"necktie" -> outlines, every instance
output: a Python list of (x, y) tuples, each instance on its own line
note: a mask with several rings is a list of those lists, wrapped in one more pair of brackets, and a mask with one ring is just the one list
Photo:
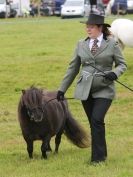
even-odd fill
[(99, 48), (97, 44), (98, 43), (98, 39), (95, 39), (92, 46), (91, 51), (91, 52), (94, 56), (95, 54), (96, 53), (98, 48)]

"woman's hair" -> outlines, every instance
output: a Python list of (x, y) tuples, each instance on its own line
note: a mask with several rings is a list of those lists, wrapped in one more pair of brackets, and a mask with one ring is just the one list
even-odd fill
[(101, 27), (102, 27), (103, 36), (106, 38), (107, 37), (111, 35), (111, 32), (106, 25), (97, 24), (99, 25), (96, 26)]

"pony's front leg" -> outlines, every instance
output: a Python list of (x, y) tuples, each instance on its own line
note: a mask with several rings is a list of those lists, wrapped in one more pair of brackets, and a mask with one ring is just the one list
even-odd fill
[(50, 144), (48, 143), (50, 143), (50, 139), (52, 138), (48, 137), (45, 137), (43, 140), (41, 148), (42, 153), (42, 157), (45, 159), (47, 159), (47, 154), (46, 153), (49, 148)]
[(29, 158), (31, 158), (32, 160), (33, 156), (33, 140), (27, 140), (26, 138), (27, 147), (28, 155), (29, 153)]

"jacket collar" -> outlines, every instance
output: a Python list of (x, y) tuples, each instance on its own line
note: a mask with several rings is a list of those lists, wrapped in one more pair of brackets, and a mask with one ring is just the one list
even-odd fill
[(85, 48), (86, 48), (89, 55), (93, 58), (94, 58), (104, 50), (108, 45), (108, 43), (109, 39), (105, 36), (103, 34), (103, 40), (102, 40), (100, 48), (98, 49), (95, 55), (92, 55), (92, 54), (89, 47), (88, 42), (88, 41), (90, 38), (89, 37), (85, 38)]

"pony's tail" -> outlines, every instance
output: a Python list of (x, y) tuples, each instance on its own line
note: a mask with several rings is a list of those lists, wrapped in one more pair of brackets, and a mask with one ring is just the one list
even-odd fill
[(79, 124), (72, 116), (70, 112), (68, 110), (67, 117), (65, 127), (65, 131), (64, 133), (71, 142), (77, 146), (81, 148), (85, 148), (89, 147), (90, 143), (89, 142), (89, 136), (83, 129)]

